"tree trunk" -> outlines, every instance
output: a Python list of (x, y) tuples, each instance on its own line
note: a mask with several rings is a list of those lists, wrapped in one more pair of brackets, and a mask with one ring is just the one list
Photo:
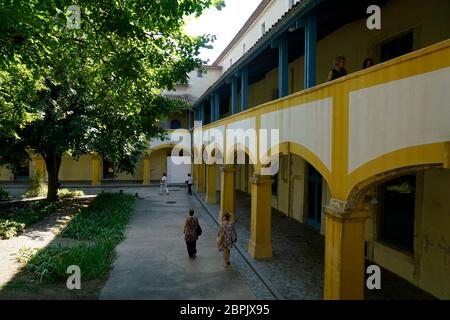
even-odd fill
[(44, 157), (46, 164), (48, 176), (48, 184), (47, 201), (58, 201), (58, 190), (59, 178), (58, 180), (60, 166), (61, 162), (61, 156), (55, 154)]

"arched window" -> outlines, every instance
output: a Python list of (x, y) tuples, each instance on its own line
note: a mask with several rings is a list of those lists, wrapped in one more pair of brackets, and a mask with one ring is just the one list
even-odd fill
[(175, 119), (176, 120), (172, 120), (170, 123), (170, 129), (180, 129), (181, 127), (181, 122), (179, 120)]

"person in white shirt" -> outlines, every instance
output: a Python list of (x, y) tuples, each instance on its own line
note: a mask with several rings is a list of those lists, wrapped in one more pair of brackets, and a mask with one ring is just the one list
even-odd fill
[(188, 173), (186, 181), (186, 183), (188, 187), (188, 194), (192, 194), (192, 191), (193, 179), (190, 173)]
[(161, 195), (163, 191), (164, 189), (165, 191), (168, 196), (169, 192), (167, 185), (168, 185), (166, 173), (163, 173), (163, 175), (160, 181), (160, 190), (159, 194)]

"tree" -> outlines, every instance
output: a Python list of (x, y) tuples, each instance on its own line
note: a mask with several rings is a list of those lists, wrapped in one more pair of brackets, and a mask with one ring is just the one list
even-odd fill
[(81, 24), (79, 29), (69, 29), (71, 13), (66, 10), (72, 3), (64, 0), (0, 0), (0, 142), (0, 163), (13, 163), (25, 158), (30, 152), (42, 155), (46, 164), (48, 175), (48, 200), (56, 200), (59, 169), (63, 154), (69, 154), (75, 159), (90, 152), (96, 152), (108, 158), (118, 170), (132, 173), (138, 158), (146, 147), (150, 139), (160, 137), (164, 132), (156, 123), (170, 112), (181, 107), (179, 102), (172, 101), (159, 96), (162, 89), (173, 89), (175, 84), (186, 82), (188, 73), (203, 63), (198, 57), (199, 49), (210, 46), (214, 36), (190, 37), (183, 32), (184, 18), (190, 15), (199, 15), (207, 8), (215, 6), (219, 9), (225, 4), (219, 0), (174, 0), (156, 1), (134, 0), (83, 0), (79, 1)]

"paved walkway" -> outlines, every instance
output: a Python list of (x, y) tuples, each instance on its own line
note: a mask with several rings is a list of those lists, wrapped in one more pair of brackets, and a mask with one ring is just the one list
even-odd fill
[[(102, 299), (232, 299), (254, 299), (255, 296), (234, 265), (227, 269), (223, 268), (221, 254), (217, 251), (215, 243), (216, 229), (208, 222), (208, 218), (200, 207), (187, 195), (184, 188), (171, 188), (171, 194), (160, 196), (157, 192), (157, 188), (148, 188), (139, 190), (139, 198), (135, 213), (126, 231), (126, 239), (116, 248), (117, 256), (113, 269), (100, 297)], [(198, 242), (198, 257), (190, 260), (187, 254), (182, 231), (187, 212), (189, 207), (194, 207), (202, 225), (203, 233)]]

